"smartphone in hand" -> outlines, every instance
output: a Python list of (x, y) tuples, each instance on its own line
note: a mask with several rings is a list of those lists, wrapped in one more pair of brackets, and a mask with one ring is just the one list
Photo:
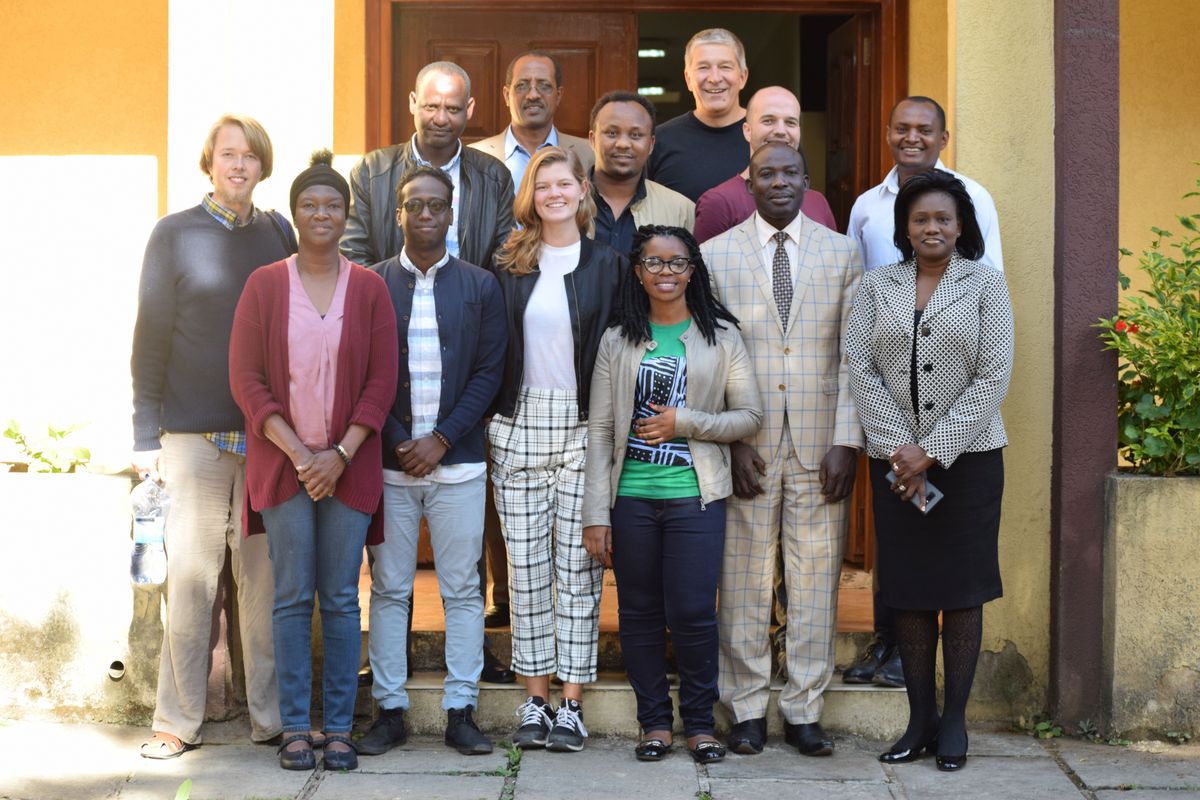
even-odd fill
[[(925, 483), (926, 495), (926, 501), (924, 509), (921, 508), (920, 497), (915, 492), (909, 500), (918, 510), (927, 515), (945, 495), (930, 482), (926, 479)], [(896, 476), (894, 472), (889, 470), (886, 477), (890, 484), (895, 484), (896, 480)]]

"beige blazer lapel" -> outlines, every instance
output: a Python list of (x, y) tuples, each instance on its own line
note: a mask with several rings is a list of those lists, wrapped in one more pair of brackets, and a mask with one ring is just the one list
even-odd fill
[(740, 248), (743, 261), (747, 268), (751, 269), (753, 278), (763, 301), (767, 306), (781, 334), (784, 332), (783, 326), (774, 297), (772, 284), (766, 268), (762, 249), (759, 242), (753, 214), (749, 219), (740, 226), (741, 234), (738, 244)]
[(798, 262), (795, 272), (796, 276), (793, 286), (793, 295), (790, 307), (788, 325), (785, 333), (794, 331), (798, 322), (800, 309), (813, 283), (813, 272), (820, 264), (821, 253), (818, 238), (813, 235), (812, 222), (806, 219), (801, 221), (801, 236), (797, 243)]

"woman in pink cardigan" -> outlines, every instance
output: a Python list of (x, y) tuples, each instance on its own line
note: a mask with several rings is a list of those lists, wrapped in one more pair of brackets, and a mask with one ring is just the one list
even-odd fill
[[(247, 282), (236, 311), (230, 349), (230, 369), (233, 397), (246, 416), (248, 506), (263, 515), (274, 576), (273, 634), (284, 741), (279, 754), (284, 769), (311, 769), (316, 765), (310, 732), (311, 660), (310, 625), (314, 593), (320, 598), (324, 652), (323, 686), (326, 769), (354, 769), (358, 758), (350, 737), (361, 643), (357, 582), (368, 531), (382, 494), (380, 430), (394, 399), (398, 361), (396, 322), (386, 286), (381, 277), (343, 258), (338, 250), (349, 203), (349, 185), (330, 165), (331, 155), (323, 150), (292, 184), (291, 209), (299, 236), (299, 253), (255, 271)], [(245, 530), (262, 530), (252, 519)]]

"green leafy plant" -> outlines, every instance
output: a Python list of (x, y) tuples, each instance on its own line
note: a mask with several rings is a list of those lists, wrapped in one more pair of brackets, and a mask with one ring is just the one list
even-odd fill
[[(1105, 349), (1118, 351), (1119, 363), (1118, 414), (1120, 453), (1134, 472), (1159, 475), (1200, 474), (1200, 275), (1200, 213), (1176, 217), (1186, 232), (1177, 239), (1170, 231), (1153, 227), (1154, 240), (1138, 259), (1138, 269), (1148, 278), (1150, 287), (1122, 300), (1117, 316), (1097, 322)], [(1120, 287), (1128, 289), (1131, 279), (1121, 272)], [(1187, 192), (1185, 199), (1200, 197), (1200, 191)], [(1122, 248), (1122, 257), (1132, 257), (1132, 251)]]
[(1040, 739), (1048, 739), (1061, 737), (1063, 733), (1062, 727), (1051, 720), (1046, 720), (1037, 723), (1034, 727), (1034, 735)]
[(1168, 731), (1166, 734), (1167, 739), (1173, 743), (1179, 745), (1187, 744), (1192, 738), (1192, 733), (1185, 731)]
[(52, 425), (47, 427), (46, 437), (37, 437), (23, 432), (19, 424), (14, 420), (10, 420), (4, 433), (5, 437), (14, 441), (22, 454), (28, 461), (29, 471), (41, 473), (67, 473), (76, 471), (85, 466), (91, 459), (90, 449), (66, 440), (83, 426), (75, 425), (59, 428)]
[(175, 796), (175, 800), (189, 800), (192, 786), (192, 780), (190, 779), (185, 779), (178, 789)]

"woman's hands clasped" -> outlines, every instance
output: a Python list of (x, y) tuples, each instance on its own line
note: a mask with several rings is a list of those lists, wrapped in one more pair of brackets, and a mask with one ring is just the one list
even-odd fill
[(318, 452), (300, 460), (296, 467), (298, 478), (312, 500), (316, 502), (333, 495), (337, 481), (345, 470), (345, 462), (335, 450), (330, 449)]
[(610, 526), (585, 526), (583, 530), (583, 539), (584, 547), (590, 555), (606, 567), (611, 567), (612, 539), (612, 530)]
[(675, 424), (676, 408), (671, 406), (663, 406), (655, 404), (649, 404), (651, 409), (658, 412), (656, 415), (635, 420), (634, 427), (636, 435), (651, 445), (658, 445), (673, 440), (676, 436)]
[(891, 466), (897, 480), (892, 484), (892, 490), (902, 501), (909, 502), (915, 493), (923, 509), (925, 504), (925, 472), (937, 462), (926, 454), (923, 448), (915, 444), (908, 444), (900, 447), (890, 457)]

